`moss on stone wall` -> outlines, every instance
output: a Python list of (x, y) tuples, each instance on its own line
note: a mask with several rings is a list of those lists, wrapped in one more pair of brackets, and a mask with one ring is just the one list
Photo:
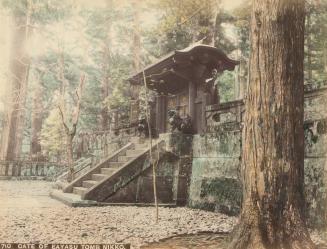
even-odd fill
[(237, 179), (222, 177), (221, 178), (209, 179), (202, 179), (200, 198), (205, 198), (209, 202), (213, 202), (215, 205), (215, 211), (218, 211), (233, 215), (237, 214), (240, 211), (242, 198), (242, 189), (240, 181)]
[[(192, 172), (189, 201), (188, 202), (190, 207), (222, 212), (228, 214), (236, 214), (240, 211), (242, 192), (241, 185), (239, 180), (240, 162), (239, 158), (240, 154), (240, 132), (227, 132), (224, 136), (208, 133), (203, 136), (195, 135), (193, 139), (193, 153)], [(325, 134), (318, 134), (317, 142), (311, 146), (310, 153), (306, 155), (305, 164), (305, 188), (306, 206), (308, 222), (311, 227), (320, 227), (326, 224), (324, 213), (327, 201), (326, 187), (324, 181), (326, 179), (324, 166), (325, 162), (326, 146), (326, 142), (327, 138)]]

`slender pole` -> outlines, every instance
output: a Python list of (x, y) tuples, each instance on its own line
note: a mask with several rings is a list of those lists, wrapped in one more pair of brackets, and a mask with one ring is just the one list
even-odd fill
[(145, 93), (146, 109), (146, 118), (148, 126), (149, 135), (150, 141), (150, 161), (152, 165), (153, 177), (153, 183), (154, 199), (156, 211), (156, 223), (158, 223), (159, 216), (158, 207), (157, 194), (156, 175), (156, 168), (158, 163), (159, 157), (159, 149), (157, 145), (158, 157), (155, 163), (153, 159), (152, 148), (152, 134), (150, 122), (149, 107), (148, 103), (147, 84), (144, 69), (143, 72), (143, 77), (145, 89)]

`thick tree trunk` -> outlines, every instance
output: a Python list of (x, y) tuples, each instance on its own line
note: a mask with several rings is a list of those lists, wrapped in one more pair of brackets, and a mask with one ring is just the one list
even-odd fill
[[(325, 158), (324, 169), (324, 174), (323, 178), (324, 180), (324, 189), (327, 193), (327, 161)], [(323, 221), (326, 229), (327, 227), (327, 197), (325, 200), (324, 206), (325, 204), (324, 209), (324, 221)], [(325, 136), (325, 144), (327, 144), (327, 139)], [(325, 156), (326, 159), (327, 157), (327, 151), (326, 151)], [(326, 97), (327, 99), (327, 96)], [(325, 149), (326, 150), (326, 147)]]
[(243, 176), (243, 206), (241, 214), (240, 223), (235, 230), (234, 237), (230, 248), (237, 249), (249, 248), (254, 249), (309, 249), (314, 248), (304, 221), (304, 196), (303, 192), (304, 176), (304, 151), (303, 106), (304, 101), (303, 82), (304, 38), (304, 0), (253, 0), (251, 32), (250, 81), (246, 101), (246, 109), (243, 138), (242, 172)]
[[(18, 109), (16, 121), (16, 138), (14, 144), (15, 144), (13, 148), (14, 152), (14, 160), (19, 161), (23, 160), (22, 156), (21, 158), (23, 140), (24, 140), (25, 118), (25, 110), (27, 94), (27, 88), (29, 73), (29, 65), (27, 65), (25, 77), (24, 81), (22, 83), (21, 90), (19, 94), (18, 101)], [(13, 176), (20, 176), (21, 168), (21, 164), (19, 163), (14, 163), (13, 166), (11, 174)]]
[(43, 92), (43, 87), (41, 82), (42, 80), (42, 73), (38, 72), (37, 77), (35, 82), (35, 86), (33, 94), (33, 104), (31, 118), (31, 136), (31, 147), (30, 152), (32, 160), (39, 161), (41, 153), (40, 135), (42, 127), (43, 117), (43, 106), (42, 102)]
[[(30, 59), (27, 54), (24, 46), (29, 34), (28, 26), (29, 18), (28, 14), (24, 15), (14, 12), (13, 15), (13, 22), (14, 24), (12, 42), (10, 68), (10, 91), (8, 99), (8, 113), (6, 117), (5, 126), (3, 129), (1, 145), (1, 156), (3, 160), (12, 161), (17, 160), (20, 155), (23, 136), (24, 118), (24, 111), (26, 99), (26, 93), (28, 78)], [(17, 173), (15, 172), (9, 172), (9, 164), (7, 164), (5, 168), (5, 175)], [(15, 171), (15, 168), (12, 169)]]

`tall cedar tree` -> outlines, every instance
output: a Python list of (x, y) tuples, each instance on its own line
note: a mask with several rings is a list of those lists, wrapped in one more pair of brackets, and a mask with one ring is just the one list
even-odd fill
[(249, 248), (254, 249), (309, 249), (314, 248), (304, 221), (304, 198), (303, 194), (304, 174), (304, 155), (303, 104), (304, 100), (303, 79), (304, 41), (304, 0), (253, 0), (251, 32), (250, 78), (246, 103), (246, 112), (244, 121), (242, 170), (244, 184), (243, 192), (244, 198), (239, 227), (235, 228), (234, 238), (230, 248), (237, 249)]
[[(107, 17), (107, 19), (105, 23), (105, 36), (102, 45), (103, 45), (103, 49), (102, 74), (101, 87), (102, 99), (103, 105), (101, 111), (101, 129), (104, 131), (109, 129), (109, 122), (110, 118), (109, 111), (107, 104), (105, 104), (106, 100), (112, 95), (111, 90), (111, 88), (112, 90), (110, 73), (111, 61), (112, 35), (112, 19), (111, 17)], [(107, 0), (106, 3), (107, 8), (112, 8), (113, 3), (112, 0)]]
[[(22, 13), (17, 9), (12, 10), (14, 27), (12, 33), (12, 41), (10, 65), (10, 92), (8, 108), (5, 125), (2, 132), (1, 151), (1, 158), (8, 161), (17, 160), (20, 155), (23, 136), (24, 118), (27, 85), (29, 73), (30, 59), (25, 50), (25, 43), (30, 34), (29, 29), (31, 12), (28, 4), (26, 13)], [(4, 175), (18, 175), (20, 170), (13, 167), (10, 173), (9, 164), (6, 164)]]
[(35, 75), (35, 82), (33, 94), (33, 101), (32, 99), (33, 106), (31, 112), (31, 140), (30, 153), (33, 161), (39, 161), (41, 156), (41, 145), (40, 136), (42, 128), (43, 119), (43, 115), (44, 109), (42, 100), (44, 92), (44, 88), (42, 84), (42, 80), (44, 73), (44, 72), (40, 70), (36, 70)]

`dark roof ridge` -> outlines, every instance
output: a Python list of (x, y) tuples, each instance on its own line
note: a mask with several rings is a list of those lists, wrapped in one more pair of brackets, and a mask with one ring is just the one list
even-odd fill
[[(139, 79), (144, 78), (142, 77), (143, 71), (145, 72), (151, 69), (160, 64), (162, 64), (166, 61), (168, 62), (169, 60), (174, 59), (174, 56), (179, 55), (192, 53), (198, 50), (204, 49), (207, 50), (211, 51), (218, 54), (223, 60), (234, 68), (234, 66), (238, 65), (239, 61), (231, 59), (219, 48), (213, 46), (202, 44), (195, 43), (183, 49), (179, 50), (175, 50), (162, 57), (144, 68), (138, 72), (130, 76), (127, 80), (131, 82), (136, 80), (134, 79), (139, 78)], [(146, 76), (148, 76), (147, 73)]]

